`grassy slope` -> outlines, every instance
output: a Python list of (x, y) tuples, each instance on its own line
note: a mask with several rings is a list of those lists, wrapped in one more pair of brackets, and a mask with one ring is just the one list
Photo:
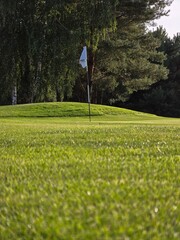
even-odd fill
[[(179, 143), (180, 121), (171, 119), (157, 117), (152, 115), (139, 113), (127, 110), (100, 106), (92, 106), (94, 113), (93, 121), (90, 125), (87, 117), (67, 118), (68, 113), (72, 116), (86, 115), (87, 105), (75, 103), (52, 103), (6, 107), (0, 107), (0, 235), (0, 239), (7, 240), (11, 239), (42, 240), (47, 239), (80, 240), (84, 239), (111, 240), (122, 240), (126, 239), (139, 240), (153, 239), (174, 240), (180, 238), (180, 196), (179, 185), (180, 181), (179, 170)], [(65, 118), (45, 118), (48, 116), (60, 116)], [(35, 116), (44, 116), (44, 118), (35, 118)], [(17, 116), (27, 116), (23, 118)]]
[[(38, 117), (38, 118), (42, 117), (47, 118), (45, 117), (52, 118), (57, 117), (64, 118), (68, 118), (68, 121), (70, 121), (69, 117), (73, 117), (79, 120), (88, 120), (88, 108), (87, 104), (83, 103), (69, 103), (71, 102), (66, 103), (62, 103), (44, 103), (28, 104), (12, 106), (0, 106), (0, 118), (10, 118), (28, 117), (26, 118)], [(102, 120), (102, 121), (106, 120), (113, 121), (124, 121), (145, 120), (160, 120), (165, 119), (151, 114), (143, 113), (126, 109), (107, 106), (101, 105), (97, 105), (91, 104), (91, 110), (92, 120), (98, 121)]]
[[(44, 103), (28, 104), (12, 106), (0, 106), (0, 119), (2, 123), (8, 121), (8, 123), (12, 122), (12, 124), (21, 124), (27, 122), (31, 119), (31, 123), (38, 124), (47, 123), (51, 124), (58, 123), (62, 122), (69, 123), (89, 122), (88, 115), (88, 105), (85, 103), (72, 103), (70, 102), (66, 103)], [(92, 123), (98, 122), (103, 124), (106, 122), (114, 124), (118, 122), (135, 124), (136, 123), (159, 124), (169, 124), (173, 125), (175, 124), (179, 125), (179, 119), (175, 119), (160, 117), (150, 114), (134, 111), (126, 109), (107, 106), (101, 105), (97, 105), (91, 104)]]
[[(87, 104), (83, 103), (66, 103), (62, 102), (64, 103), (44, 103), (28, 104), (12, 106), (1, 106), (0, 109), (0, 117), (77, 117), (88, 116), (88, 109)], [(91, 112), (92, 116), (115, 115), (115, 116), (122, 115), (127, 115), (136, 116), (141, 115), (146, 116), (150, 116), (150, 114), (145, 114), (138, 112), (125, 109), (107, 106), (91, 104)]]

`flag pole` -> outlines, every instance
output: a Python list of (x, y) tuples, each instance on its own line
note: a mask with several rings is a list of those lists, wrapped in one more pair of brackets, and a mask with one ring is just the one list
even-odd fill
[(83, 50), (81, 54), (79, 62), (83, 68), (86, 68), (87, 78), (87, 100), (88, 104), (89, 116), (89, 120), (91, 123), (91, 110), (90, 105), (91, 101), (90, 96), (90, 86), (89, 73), (88, 68), (87, 53), (87, 47), (85, 46), (84, 45)]
[(87, 78), (87, 98), (88, 102), (89, 116), (89, 120), (91, 123), (91, 110), (90, 103), (91, 105), (90, 92), (90, 84), (89, 77), (88, 68), (88, 64), (86, 68)]

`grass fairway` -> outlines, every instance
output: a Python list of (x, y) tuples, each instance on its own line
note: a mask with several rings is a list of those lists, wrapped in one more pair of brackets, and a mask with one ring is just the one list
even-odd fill
[(0, 107), (0, 240), (9, 240), (99, 240), (180, 240), (180, 136), (180, 119), (163, 118), (122, 109), (92, 105), (92, 122), (88, 121), (87, 115), (88, 111), (86, 104), (70, 103), (48, 103), (44, 104), (37, 104), (16, 106)]

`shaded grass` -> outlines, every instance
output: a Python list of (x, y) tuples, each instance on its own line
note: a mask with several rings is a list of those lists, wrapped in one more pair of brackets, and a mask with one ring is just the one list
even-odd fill
[(122, 114), (117, 116), (110, 121), (110, 114), (94, 117), (92, 123), (88, 123), (87, 118), (27, 118), (6, 118), (0, 119), (0, 239), (6, 240), (11, 239), (81, 239), (113, 240), (138, 239), (180, 239), (180, 189), (179, 164), (180, 158), (179, 153), (180, 145), (179, 141), (180, 121), (171, 119), (141, 116), (141, 118), (126, 117)]

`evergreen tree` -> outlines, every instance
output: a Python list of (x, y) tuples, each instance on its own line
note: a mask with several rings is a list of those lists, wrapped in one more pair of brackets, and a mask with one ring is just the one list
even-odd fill
[(168, 68), (169, 72), (168, 79), (165, 81), (160, 81), (152, 85), (152, 87), (147, 91), (140, 91), (133, 95), (130, 100), (128, 105), (135, 109), (146, 111), (160, 115), (169, 116), (173, 116), (180, 117), (180, 35), (178, 34), (171, 39), (167, 35), (166, 31), (161, 27), (156, 30), (153, 35), (157, 37), (161, 40), (161, 45), (157, 50), (165, 52), (166, 56), (165, 66)]
[[(118, 84), (111, 72), (109, 72), (108, 77), (102, 79), (102, 74), (98, 73), (100, 76), (98, 77), (93, 75), (94, 69), (98, 69), (97, 56), (97, 52), (99, 44), (104, 39), (110, 38), (111, 43), (111, 39), (112, 34), (115, 30), (122, 31), (124, 35), (126, 30), (126, 39), (131, 38), (129, 41), (132, 41), (133, 36), (130, 31), (134, 28), (141, 28), (144, 24), (157, 18), (167, 13), (163, 8), (173, 1), (131, 1), (122, 0), (120, 1), (91, 1), (89, 4), (85, 2), (86, 7), (87, 6), (88, 12), (85, 12), (84, 22), (82, 22), (86, 24), (81, 26), (81, 29), (87, 29), (83, 30), (85, 38), (88, 44), (89, 58), (89, 73), (91, 81), (92, 87), (92, 101), (97, 103), (97, 95), (102, 96), (105, 89), (110, 89), (107, 91), (114, 91)], [(161, 66), (163, 61), (163, 54), (153, 53), (153, 55), (151, 51), (149, 58), (159, 58), (160, 63), (159, 66), (155, 65), (153, 69), (149, 68), (152, 64), (146, 67), (147, 71), (154, 70), (154, 82), (155, 80), (155, 72), (158, 76), (158, 70), (159, 72), (159, 78), (161, 74), (163, 79), (166, 75), (166, 70)], [(122, 65), (116, 63), (116, 68), (111, 58), (109, 60), (110, 64), (120, 71)], [(140, 81), (129, 81), (129, 83), (136, 85), (139, 84), (140, 86)], [(152, 78), (146, 80), (146, 85), (151, 84), (153, 81)], [(98, 13), (100, 8), (103, 17), (96, 14), (96, 9)], [(106, 62), (105, 56), (103, 54), (102, 59)], [(83, 85), (83, 81), (77, 81), (82, 85)], [(141, 86), (143, 85), (142, 82), (143, 80), (145, 84), (144, 77), (141, 82)], [(98, 88), (101, 88), (100, 93), (98, 93)], [(156, 45), (154, 48), (155, 49), (158, 44), (156, 43), (152, 43)], [(105, 9), (104, 4), (109, 8)], [(102, 98), (99, 102), (103, 103)], [(144, 27), (143, 29), (144, 33), (146, 30)], [(118, 95), (122, 92), (120, 89)], [(148, 63), (144, 62), (144, 66)], [(101, 80), (100, 82), (98, 81), (99, 77)], [(104, 86), (102, 86), (102, 82), (104, 82)], [(106, 95), (107, 98), (111, 96)], [(113, 51), (116, 51), (115, 47)], [(84, 8), (83, 4), (81, 7)], [(116, 42), (115, 38), (113, 41)], [(134, 65), (136, 64), (134, 61)], [(84, 87), (81, 89), (85, 89)], [(128, 89), (130, 90), (130, 86)], [(96, 73), (97, 76), (97, 70)]]
[[(157, 48), (160, 44), (159, 40), (153, 37), (152, 33), (146, 33), (143, 25), (139, 25), (132, 23), (132, 24), (123, 29), (116, 32), (111, 40), (103, 42), (99, 51), (97, 60), (98, 60), (97, 68), (94, 82), (96, 91), (95, 94), (96, 96), (100, 96), (104, 95), (104, 99), (105, 103), (111, 102), (122, 101), (127, 100), (132, 93), (141, 89), (145, 89), (149, 88), (152, 84), (162, 79), (167, 78), (167, 71), (163, 64), (165, 59), (165, 55), (161, 52), (157, 52)], [(100, 101), (96, 99), (97, 102), (102, 102), (102, 96)], [(104, 87), (101, 86), (104, 82)]]

